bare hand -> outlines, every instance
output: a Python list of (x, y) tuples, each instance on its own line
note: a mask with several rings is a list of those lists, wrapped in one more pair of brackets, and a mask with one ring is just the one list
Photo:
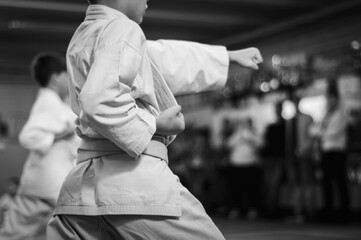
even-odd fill
[(156, 134), (167, 136), (170, 135), (175, 135), (185, 130), (185, 125), (184, 118), (181, 112), (181, 106), (177, 105), (166, 110), (161, 113), (160, 114), (156, 119)]
[(263, 59), (258, 49), (253, 47), (249, 48), (232, 51), (228, 51), (230, 61), (233, 61), (237, 63), (243, 67), (257, 70), (259, 68), (258, 65), (259, 64), (263, 62)]

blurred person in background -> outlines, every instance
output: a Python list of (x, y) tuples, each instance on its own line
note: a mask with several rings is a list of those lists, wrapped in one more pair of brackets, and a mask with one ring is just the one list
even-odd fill
[[(227, 141), (232, 134), (234, 133), (235, 129), (235, 121), (231, 119), (227, 116), (222, 116), (220, 122), (219, 135), (216, 136), (215, 139), (217, 143), (213, 151), (213, 158), (215, 158), (215, 171), (212, 177), (214, 189), (216, 194), (214, 197), (216, 204), (216, 211), (218, 214), (231, 216), (230, 212), (231, 212), (234, 205), (232, 202), (233, 196), (233, 188), (230, 183), (230, 160), (229, 162), (230, 149), (227, 145)], [(231, 103), (227, 98), (222, 101), (222, 106), (229, 110), (233, 109), (233, 105)], [(235, 213), (234, 215), (238, 215), (238, 209)]]
[[(322, 172), (323, 205), (324, 207), (323, 216), (325, 220), (339, 221), (343, 221), (347, 219), (349, 207), (349, 194), (347, 184), (346, 164), (347, 162), (347, 131), (348, 119), (340, 100), (339, 92), (337, 86), (337, 80), (346, 76), (341, 74), (337, 76), (335, 80), (329, 82), (326, 94), (327, 104), (326, 113), (320, 125), (312, 129), (312, 134), (320, 140), (321, 161), (320, 165)], [(335, 185), (336, 195), (340, 202), (340, 211), (334, 211), (336, 201), (334, 193), (334, 183)]]
[(10, 206), (13, 202), (15, 198), (19, 184), (19, 178), (17, 177), (10, 177), (7, 182), (6, 188), (6, 192), (0, 197), (0, 229), (3, 225), (4, 219), (6, 218), (6, 214)]
[(283, 105), (283, 101), (280, 101), (275, 104), (274, 108), (275, 112), (276, 120), (272, 123), (267, 126), (265, 130), (264, 143), (261, 151), (262, 155), (262, 164), (264, 176), (264, 184), (266, 197), (265, 198), (266, 216), (272, 218), (279, 217), (280, 212), (279, 201), (280, 193), (280, 189), (283, 177), (284, 177), (286, 152), (286, 120), (282, 117)]
[(242, 214), (246, 215), (248, 219), (254, 219), (257, 217), (260, 207), (261, 196), (260, 195), (260, 189), (262, 178), (258, 154), (258, 150), (262, 143), (261, 139), (258, 135), (254, 127), (252, 118), (245, 118), (240, 121), (233, 132), (226, 141), (226, 144), (230, 151), (229, 159), (230, 167), (229, 177), (232, 194), (231, 199), (233, 209), (230, 213), (229, 217), (234, 218)]
[(39, 53), (32, 61), (31, 68), (32, 76), (40, 88), (36, 99), (31, 109), (29, 117), (22, 129), (19, 135), (19, 143), (25, 148), (31, 150), (24, 165), (21, 177), (19, 188), (14, 202), (7, 211), (6, 217), (3, 226), (0, 230), (0, 240), (35, 239), (46, 239), (46, 226), (54, 210), (62, 182), (71, 169), (75, 166), (76, 151), (79, 141), (75, 133), (74, 123), (76, 116), (65, 102), (68, 98), (67, 72), (65, 60), (62, 56), (55, 53)]
[(210, 208), (211, 204), (210, 193), (210, 183), (212, 172), (212, 166), (213, 162), (212, 155), (212, 151), (209, 146), (209, 134), (207, 130), (201, 129), (194, 129), (191, 138), (187, 140), (191, 142), (190, 149), (191, 154), (188, 159), (188, 166), (190, 178), (189, 179), (189, 185), (190, 191), (202, 204), (206, 210)]
[(289, 160), (291, 169), (290, 180), (293, 191), (292, 190), (293, 198), (292, 200), (294, 219), (292, 219), (298, 223), (304, 222), (306, 217), (313, 217), (314, 205), (313, 193), (312, 187), (315, 181), (314, 174), (314, 163), (312, 157), (313, 138), (310, 132), (313, 121), (312, 117), (301, 112), (299, 107), (300, 99), (297, 95), (293, 99), (296, 109), (295, 116), (288, 120), (291, 127), (291, 135), (289, 139), (291, 146), (291, 155)]

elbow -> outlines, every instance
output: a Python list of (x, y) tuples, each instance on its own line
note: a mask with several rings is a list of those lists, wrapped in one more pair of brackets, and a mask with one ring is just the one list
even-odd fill
[(30, 149), (31, 143), (34, 142), (34, 135), (33, 137), (30, 130), (30, 132), (26, 130), (25, 132), (24, 129), (19, 133), (18, 137), (18, 141), (21, 146), (27, 149)]
[(81, 107), (82, 112), (81, 116), (82, 114), (81, 118), (85, 118), (82, 120), (88, 120), (94, 118), (94, 115), (95, 117), (97, 111), (95, 102), (96, 100), (95, 96), (88, 94), (90, 95), (84, 95), (80, 94), (79, 97), (79, 103)]
[(21, 132), (18, 137), (18, 141), (21, 146), (24, 147), (27, 145), (27, 142), (25, 138), (23, 133)]
[(54, 136), (50, 134), (44, 134), (35, 131), (27, 132), (28, 133), (21, 132), (18, 137), (19, 143), (23, 148), (34, 151), (45, 152), (49, 150), (52, 145), (54, 141)]

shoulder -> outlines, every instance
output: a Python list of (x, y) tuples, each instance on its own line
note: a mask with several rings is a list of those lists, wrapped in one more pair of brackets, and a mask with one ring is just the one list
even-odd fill
[(139, 25), (133, 21), (129, 19), (123, 18), (119, 19), (113, 20), (106, 25), (102, 35), (102, 39), (104, 40), (106, 44), (115, 44), (121, 42), (128, 42), (137, 45), (141, 44), (145, 42), (145, 37), (143, 32)]

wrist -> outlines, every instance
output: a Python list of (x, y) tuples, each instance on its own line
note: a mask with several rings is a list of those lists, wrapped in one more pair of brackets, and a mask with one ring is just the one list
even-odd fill
[(154, 134), (152, 138), (153, 141), (157, 141), (162, 143), (165, 144), (166, 142), (166, 138), (167, 140), (166, 136), (163, 136), (158, 134)]
[(227, 53), (228, 53), (228, 57), (230, 62), (234, 61), (235, 57), (234, 56), (234, 51), (232, 51), (228, 50)]

